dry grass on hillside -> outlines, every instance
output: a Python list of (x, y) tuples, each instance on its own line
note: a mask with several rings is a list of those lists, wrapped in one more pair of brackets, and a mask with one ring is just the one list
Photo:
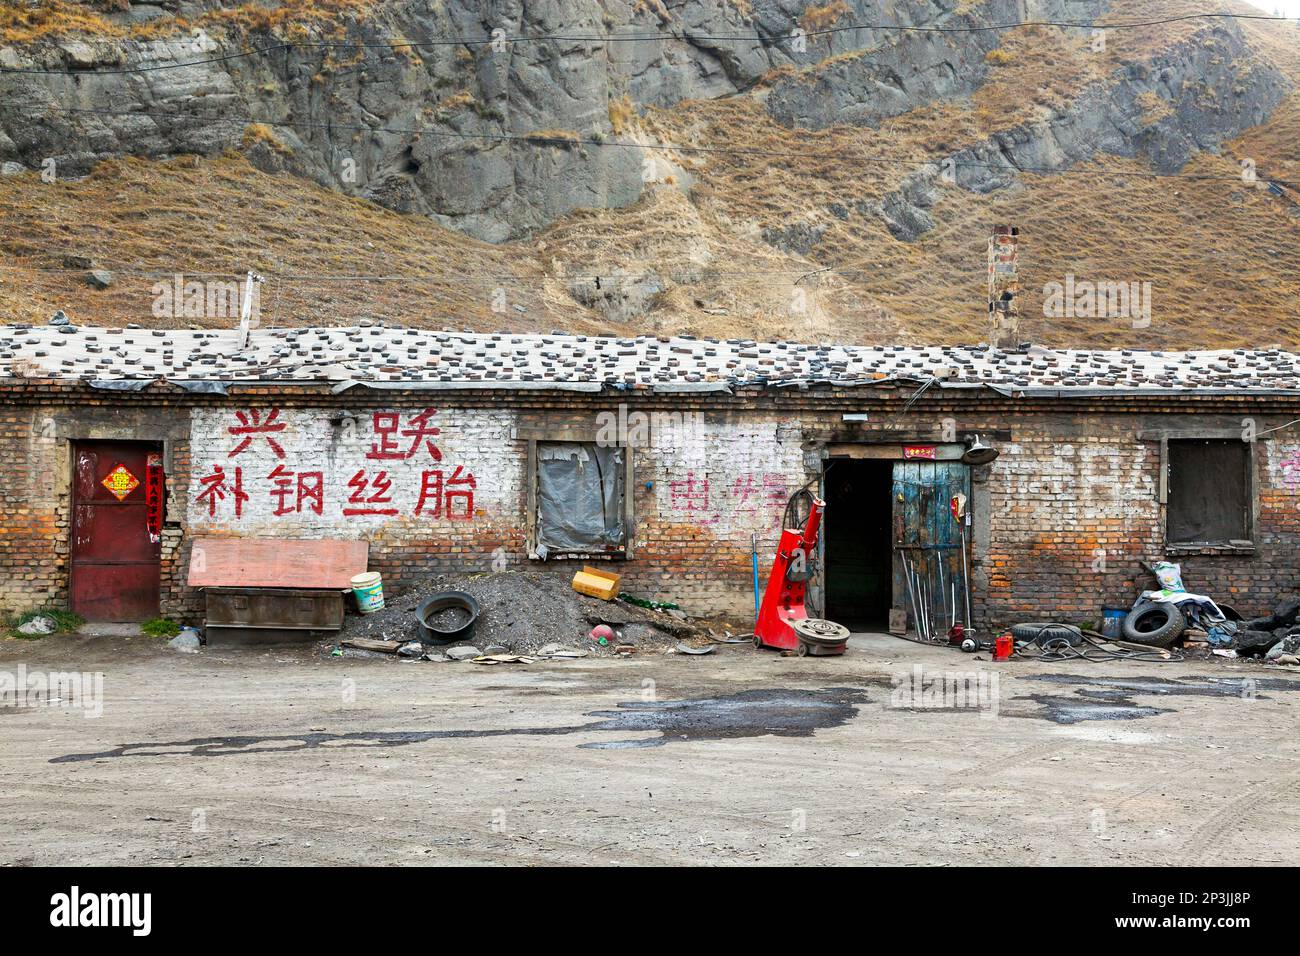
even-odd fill
[[(136, 273), (240, 275), (249, 268), (273, 278), (262, 290), (263, 318), (270, 324), (343, 324), (363, 315), (398, 320), (412, 325), (487, 328), (550, 328), (540, 305), (541, 281), (531, 257), (516, 250), (476, 242), (419, 217), (403, 216), (287, 175), (270, 177), (237, 157), (206, 161), (188, 157), (160, 163), (132, 159), (103, 163), (85, 180), (46, 185), (34, 174), (0, 179), (0, 311), (14, 320), (44, 321), (58, 307), (78, 321), (166, 325), (151, 315), (152, 287), (161, 277)], [(62, 258), (70, 254), (89, 256), (118, 274), (116, 285), (100, 292), (88, 288), (82, 272), (62, 268)], [(589, 331), (593, 326), (579, 309), (569, 309), (566, 324)], [(493, 312), (493, 292), (505, 288), (506, 314)], [(358, 275), (396, 278), (322, 280), (296, 277)]]
[(677, 189), (660, 185), (629, 209), (589, 211), (572, 215), (546, 232), (536, 245), (542, 268), (555, 278), (547, 282), (548, 303), (556, 316), (568, 309), (570, 282), (595, 271), (640, 276), (651, 272), (665, 287), (644, 319), (629, 323), (628, 330), (663, 335), (686, 334), (708, 337), (754, 337), (796, 340), (823, 339), (830, 335), (850, 341), (888, 341), (901, 335), (904, 327), (848, 281), (821, 271), (821, 265), (806, 258), (784, 253), (765, 242), (753, 222), (734, 222), (704, 212)]
[(58, 0), (42, 0), (35, 4), (11, 0), (0, 3), (0, 40), (9, 43), (28, 43), (45, 38), (76, 34), (100, 37), (113, 37), (122, 35), (125, 31), (113, 25), (89, 5)]
[(113, 23), (103, 14), (127, 9), (126, 0), (108, 0), (102, 3), (81, 3), (68, 0), (0, 0), (0, 41), (21, 44), (68, 36), (95, 38), (128, 37), (138, 39), (172, 36), (200, 28), (215, 33), (229, 27), (247, 31), (264, 31), (292, 39), (312, 29), (338, 34), (344, 20), (363, 18), (383, 0), (282, 0), (272, 3), (242, 3), (210, 11), (188, 19), (169, 13), (145, 23), (124, 26)]
[[(691, 118), (682, 128), (712, 140), (794, 152), (834, 148), (840, 161), (778, 160), (760, 163), (718, 154), (693, 171), (699, 182), (693, 193), (703, 219), (736, 224), (739, 229), (801, 221), (825, 230), (807, 257), (819, 265), (852, 271), (852, 289), (864, 300), (884, 308), (904, 326), (904, 338), (976, 341), (984, 337), (985, 243), (994, 223), (1020, 224), (1025, 236), (1021, 261), (1026, 338), (1058, 345), (1119, 344), (1166, 346), (1182, 344), (1227, 345), (1296, 340), (1300, 277), (1300, 219), (1293, 204), (1242, 184), (1237, 163), (1241, 155), (1255, 156), (1261, 175), (1279, 176), (1294, 168), (1300, 109), (1293, 98), (1281, 106), (1272, 120), (1225, 147), (1223, 157), (1200, 156), (1183, 171), (1184, 177), (1213, 176), (1214, 180), (1154, 178), (1143, 162), (1108, 157), (1057, 176), (1025, 176), (1020, 186), (985, 196), (946, 187), (931, 214), (938, 227), (912, 243), (895, 240), (877, 218), (852, 214), (842, 222), (829, 207), (877, 197), (911, 169), (864, 165), (878, 150), (861, 130), (839, 129), (810, 134), (785, 130), (743, 101), (697, 104), (676, 114)], [(1154, 313), (1150, 329), (1083, 321), (1047, 321), (1041, 316), (1041, 288), (1047, 281), (1062, 281), (1067, 273), (1099, 281), (1152, 281)], [(922, 128), (932, 149), (948, 148), (975, 132), (956, 112), (945, 130), (936, 107), (906, 136), (889, 136), (890, 155), (924, 156), (926, 143), (914, 140)]]
[[(152, 274), (261, 272), (270, 278), (261, 295), (267, 324), (338, 324), (370, 316), (423, 327), (673, 333), (856, 342), (979, 341), (985, 337), (985, 246), (992, 225), (1009, 221), (1022, 227), (1023, 337), (1055, 346), (1229, 346), (1300, 342), (1300, 208), (1240, 182), (1238, 160), (1253, 158), (1262, 177), (1300, 179), (1300, 92), (1285, 100), (1268, 122), (1188, 165), (1182, 179), (1153, 178), (1143, 161), (1103, 158), (1060, 176), (1024, 176), (1020, 185), (985, 196), (945, 187), (931, 211), (936, 227), (911, 244), (893, 238), (879, 219), (858, 209), (896, 188), (917, 166), (1059, 107), (1124, 63), (1208, 28), (1201, 20), (1143, 31), (1110, 31), (1104, 53), (1091, 51), (1087, 33), (1030, 27), (1010, 32), (998, 48), (1006, 54), (971, 100), (934, 103), (870, 128), (848, 126), (816, 131), (786, 129), (768, 118), (759, 94), (636, 112), (625, 99), (611, 102), (619, 136), (677, 145), (663, 155), (690, 190), (660, 184), (629, 209), (576, 212), (532, 240), (491, 247), (416, 217), (395, 214), (292, 177), (266, 175), (240, 159), (106, 162), (84, 181), (46, 186), (34, 174), (0, 179), (0, 314), (42, 322), (58, 307), (80, 321), (166, 325), (150, 314)], [(1091, 281), (1152, 282), (1152, 321), (1148, 329), (1121, 320), (1045, 319), (1041, 307), (1042, 287), (1069, 274)], [(587, 275), (654, 275), (664, 286), (643, 314), (614, 325), (571, 294)], [(1246, 24), (1252, 54), (1300, 81), (1300, 44), (1288, 43), (1290, 25)], [(82, 272), (62, 268), (64, 254), (90, 255), (120, 274), (112, 289), (92, 291)], [(1209, 8), (1204, 0), (1112, 3), (1112, 19)], [(781, 231), (788, 243), (812, 236), (806, 255), (783, 252), (764, 239), (764, 230)], [(738, 147), (752, 154), (691, 153), (687, 147)], [(504, 289), (505, 313), (492, 310), (497, 289)], [(249, 128), (253, 139), (274, 132)]]
[[(862, 229), (842, 237), (843, 265), (876, 271), (867, 288), (917, 328), (925, 328), (925, 316), (942, 316), (942, 339), (968, 341), (984, 338), (985, 243), (993, 223), (1018, 223), (1022, 228), (1023, 338), (1056, 346), (1219, 347), (1300, 342), (1300, 222), (1288, 203), (1236, 182), (1237, 166), (1226, 158), (1201, 156), (1186, 168), (1187, 174), (1221, 176), (1223, 181), (1170, 181), (1151, 178), (1139, 162), (1110, 158), (1080, 168), (1078, 176), (1026, 177), (1024, 187), (984, 197), (949, 188), (934, 212), (938, 227), (917, 243), (899, 243), (881, 229)], [(1063, 282), (1067, 274), (1093, 281), (1152, 282), (1152, 325), (1144, 329), (1122, 320), (1046, 319), (1042, 311), (1042, 288), (1049, 281)]]

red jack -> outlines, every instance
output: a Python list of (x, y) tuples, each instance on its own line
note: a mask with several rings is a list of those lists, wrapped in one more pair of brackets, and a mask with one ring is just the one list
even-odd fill
[(814, 655), (819, 656), (839, 655), (845, 652), (849, 631), (841, 625), (821, 619), (809, 618), (805, 606), (807, 582), (813, 573), (820, 522), (825, 502), (802, 489), (791, 498), (786, 510), (786, 525), (799, 524), (791, 519), (798, 501), (806, 501), (809, 513), (802, 527), (785, 527), (782, 532), (775, 561), (767, 583), (755, 628), (754, 645), (759, 649), (766, 647), (795, 651), (798, 656)]

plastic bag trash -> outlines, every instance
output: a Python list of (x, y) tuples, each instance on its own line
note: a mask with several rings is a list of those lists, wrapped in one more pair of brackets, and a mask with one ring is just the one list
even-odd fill
[(1152, 569), (1162, 590), (1181, 592), (1185, 590), (1181, 577), (1181, 564), (1161, 561), (1154, 564)]

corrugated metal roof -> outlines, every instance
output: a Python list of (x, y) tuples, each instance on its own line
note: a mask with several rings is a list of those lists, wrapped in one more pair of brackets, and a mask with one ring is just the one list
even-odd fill
[(1278, 349), (1190, 351), (995, 349), (983, 347), (854, 346), (715, 339), (447, 332), (384, 327), (257, 329), (247, 349), (239, 350), (237, 331), (118, 329), (50, 325), (0, 327), (0, 376), (82, 380), (103, 386), (163, 379), (196, 389), (199, 382), (328, 382), (340, 390), (359, 384), (383, 388), (513, 388), (582, 390), (643, 387), (669, 391), (717, 390), (737, 386), (859, 385), (893, 381), (935, 381), (942, 387), (988, 387), (1011, 394), (1135, 393), (1189, 390), (1263, 394), (1298, 390), (1300, 383), (1296, 353)]

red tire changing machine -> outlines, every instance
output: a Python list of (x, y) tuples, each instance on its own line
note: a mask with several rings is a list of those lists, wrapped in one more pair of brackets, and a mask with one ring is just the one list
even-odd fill
[(808, 617), (805, 604), (807, 582), (813, 573), (819, 529), (825, 502), (802, 489), (790, 499), (783, 524), (798, 524), (791, 519), (796, 501), (802, 497), (808, 502), (808, 513), (802, 527), (785, 527), (782, 531), (777, 552), (758, 615), (753, 640), (756, 650), (766, 647), (794, 651), (799, 657), (840, 655), (845, 652), (849, 630), (841, 625), (827, 620)]

